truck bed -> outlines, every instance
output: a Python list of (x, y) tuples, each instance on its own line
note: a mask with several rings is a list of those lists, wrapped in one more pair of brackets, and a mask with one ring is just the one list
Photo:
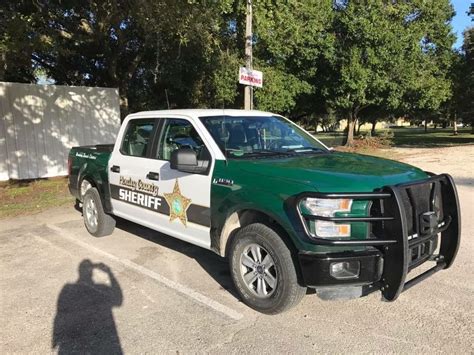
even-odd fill
[(84, 177), (89, 176), (93, 176), (95, 181), (100, 181), (102, 186), (96, 186), (102, 189), (108, 185), (108, 173), (107, 169), (109, 160), (114, 147), (114, 144), (98, 144), (100, 145), (80, 146), (71, 148), (68, 159), (69, 173), (69, 189), (72, 195), (81, 201), (80, 190), (80, 186)]
[(96, 145), (92, 145), (84, 146), (73, 147), (72, 149), (83, 150), (81, 149), (86, 149), (98, 152), (107, 152), (111, 153), (113, 151), (114, 145), (115, 144), (100, 144)]

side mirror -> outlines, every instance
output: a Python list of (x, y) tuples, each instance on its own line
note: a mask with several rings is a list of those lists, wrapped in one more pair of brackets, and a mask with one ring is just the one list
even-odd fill
[(170, 164), (170, 168), (176, 170), (183, 172), (198, 174), (204, 173), (208, 170), (209, 161), (205, 160), (198, 160), (196, 152), (191, 148), (179, 148), (171, 153)]

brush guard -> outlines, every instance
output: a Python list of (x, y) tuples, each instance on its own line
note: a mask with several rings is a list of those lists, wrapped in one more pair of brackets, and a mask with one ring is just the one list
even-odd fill
[[(304, 193), (297, 196), (295, 205), (299, 206), (299, 201), (307, 197), (334, 199), (344, 198), (371, 201), (370, 215), (365, 217), (326, 217), (304, 214), (297, 207), (307, 237), (314, 243), (322, 245), (347, 246), (371, 246), (377, 248), (383, 254), (383, 272), (379, 281), (363, 287), (363, 294), (366, 295), (377, 290), (381, 290), (384, 300), (393, 301), (403, 292), (440, 270), (449, 268), (455, 259), (460, 243), (461, 220), (458, 196), (452, 177), (447, 174), (436, 175), (430, 174), (429, 178), (418, 181), (388, 186), (371, 193)], [(370, 238), (360, 240), (340, 238), (336, 239), (318, 238), (309, 232), (308, 224), (309, 220), (323, 220), (337, 223), (366, 222), (370, 224)], [(436, 263), (432, 268), (407, 281), (408, 273), (427, 261)], [(439, 253), (435, 254), (439, 244)]]

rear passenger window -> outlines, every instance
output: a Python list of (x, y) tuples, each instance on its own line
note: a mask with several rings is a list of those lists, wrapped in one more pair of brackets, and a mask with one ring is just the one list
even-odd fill
[(154, 127), (154, 120), (147, 119), (145, 120), (137, 119), (130, 121), (126, 130), (121, 148), (122, 154), (139, 157), (146, 157), (148, 148), (151, 143), (151, 139)]

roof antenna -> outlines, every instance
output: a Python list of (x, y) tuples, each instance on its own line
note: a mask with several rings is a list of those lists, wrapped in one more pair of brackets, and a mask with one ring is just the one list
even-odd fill
[[(227, 151), (227, 141), (224, 137), (224, 149), (225, 165), (228, 166)], [(223, 108), (223, 122), (222, 133), (224, 133), (224, 129), (226, 128), (226, 116)], [(230, 132), (229, 133), (230, 135)]]
[(168, 110), (170, 109), (170, 105), (168, 95), (167, 89), (165, 89), (165, 93), (167, 104)]

